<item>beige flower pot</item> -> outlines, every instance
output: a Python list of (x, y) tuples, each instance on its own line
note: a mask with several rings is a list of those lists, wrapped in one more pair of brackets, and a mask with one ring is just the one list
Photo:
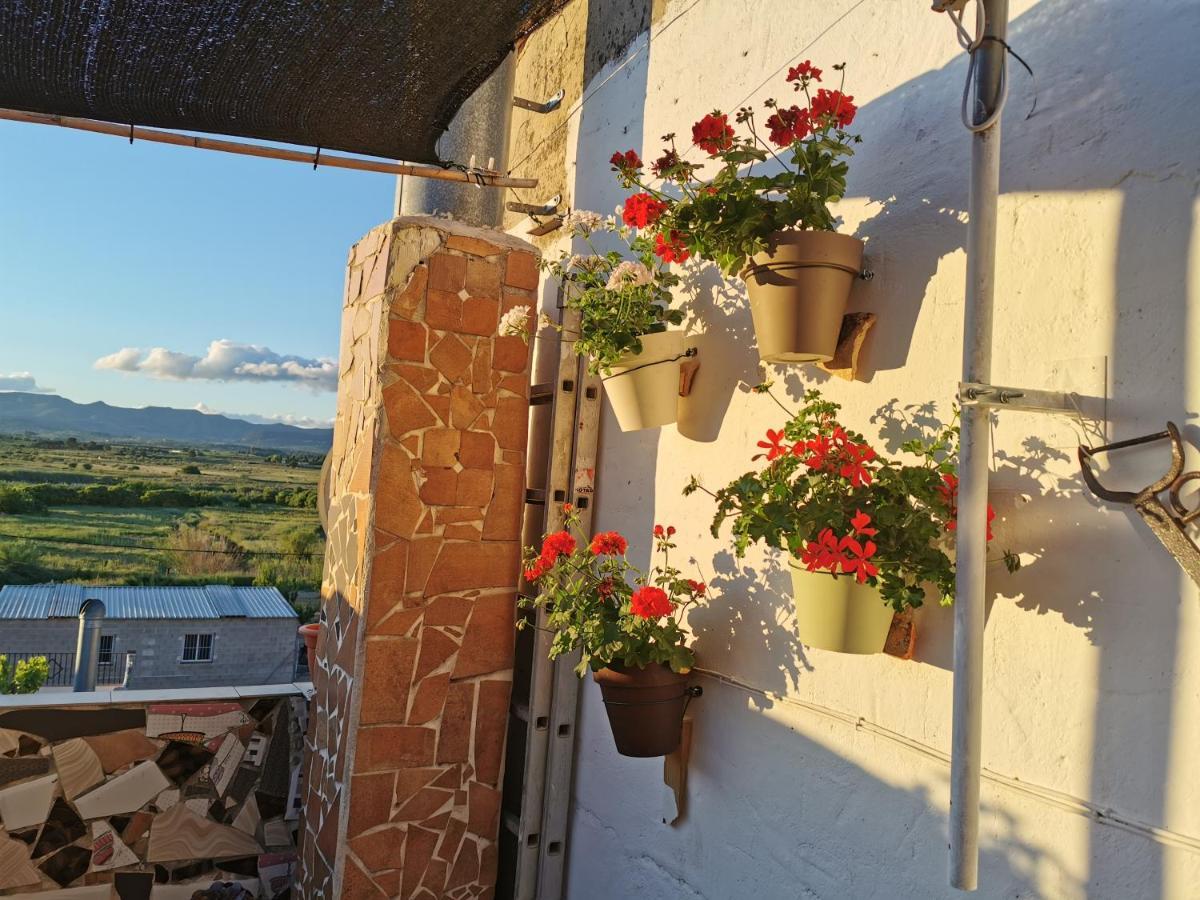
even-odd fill
[(754, 255), (742, 274), (747, 287), (760, 358), (764, 362), (804, 363), (829, 361), (834, 356), (849, 295), (862, 266), (863, 241), (833, 232), (803, 231), (775, 232), (768, 250)]
[(603, 385), (622, 431), (631, 431), (657, 427), (675, 422), (677, 417), (680, 377), (680, 365), (684, 351), (684, 334), (680, 331), (667, 331), (642, 336), (643, 353), (626, 356), (613, 366), (611, 373), (603, 377)]
[(831, 651), (859, 654), (879, 653), (883, 651), (893, 618), (893, 611), (890, 605), (885, 604), (878, 590), (855, 580), (853, 576), (812, 573), (794, 563), (790, 563), (793, 585), (796, 621), (799, 639), (805, 645)]

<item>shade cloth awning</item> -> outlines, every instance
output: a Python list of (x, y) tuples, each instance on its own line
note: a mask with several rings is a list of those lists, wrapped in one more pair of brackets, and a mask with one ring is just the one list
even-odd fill
[(562, 0), (207, 0), (30, 0), (0, 3), (0, 107), (290, 143), (416, 162), (438, 162), (435, 144), (461, 104), (489, 76), (517, 40), (564, 4)]

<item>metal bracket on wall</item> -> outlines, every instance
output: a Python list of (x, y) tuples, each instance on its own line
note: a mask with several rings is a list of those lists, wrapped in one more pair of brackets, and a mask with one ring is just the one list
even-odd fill
[(561, 195), (556, 195), (540, 204), (532, 204), (509, 201), (505, 204), (507, 211), (527, 214), (532, 217), (537, 216), (547, 216), (557, 214), (559, 204), (561, 200)]
[(1010, 387), (979, 383), (964, 382), (959, 384), (958, 397), (960, 404), (964, 406), (984, 406), (994, 408), (1003, 408), (1033, 412), (1062, 413), (1072, 415), (1080, 415), (1079, 407), (1073, 395), (1068, 393)]
[(526, 231), (529, 235), (541, 236), (557, 229), (562, 226), (564, 219), (558, 208), (562, 199), (560, 194), (555, 196), (540, 204), (532, 204), (510, 201), (505, 204), (507, 211), (527, 214), (534, 226)]
[(555, 94), (543, 102), (539, 103), (525, 98), (514, 96), (512, 102), (514, 107), (541, 114), (546, 114), (558, 108), (565, 97), (565, 90), (560, 88)]

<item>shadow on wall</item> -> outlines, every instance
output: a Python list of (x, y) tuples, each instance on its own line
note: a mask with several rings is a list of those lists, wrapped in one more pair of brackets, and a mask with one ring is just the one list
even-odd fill
[[(1195, 81), (1179, 75), (1200, 37), (1200, 4), (1132, 4), (1045, 0), (1012, 22), (1009, 42), (1037, 71), (1037, 111), (1031, 117), (1032, 83), (1013, 65), (1001, 175), (1002, 193), (1118, 191), (1123, 199), (1117, 243), (1110, 378), (1113, 439), (1158, 431), (1169, 417), (1198, 437), (1186, 389), (1189, 334), (1196, 330), (1188, 309), (1187, 283), (1200, 162), (1200, 104)], [(1099, 651), (1089, 798), (1161, 824), (1167, 821), (1166, 795), (1180, 602), (1196, 602), (1186, 578), (1128, 509), (1102, 517), (1074, 474), (1073, 447), (1045, 439), (1044, 418), (1005, 413), (1002, 428), (1023, 428), (1027, 437), (993, 456), (993, 484), (1001, 518), (996, 544), (1026, 553), (1026, 568), (1012, 577), (998, 570), (991, 592), (1036, 616), (1056, 616), (1081, 630)], [(911, 339), (923, 305), (945, 303), (944, 314), (961, 320), (961, 295), (935, 297), (930, 282), (947, 256), (963, 249), (970, 142), (957, 117), (966, 64), (961, 56), (862, 106), (857, 123), (866, 137), (851, 170), (849, 194), (875, 213), (856, 226), (877, 277), (856, 287), (850, 308), (874, 311), (881, 317), (866, 349), (867, 374), (912, 366)], [(714, 441), (739, 383), (761, 381), (744, 292), (707, 267), (690, 271), (684, 307), (700, 326), (701, 368), (692, 402), (684, 401), (679, 431), (694, 440)], [(711, 576), (714, 589), (739, 600), (735, 611), (700, 610), (691, 617), (698, 643), (754, 641), (779, 670), (772, 690), (794, 685), (805, 662), (784, 621), (789, 588), (783, 567), (757, 571), (722, 553)], [(1158, 843), (1113, 843), (1113, 829), (1093, 823), (1084, 889), (1105, 896), (1162, 897), (1170, 893)], [(619, 476), (645, 489), (614, 493), (641, 498), (640, 506), (605, 511), (636, 537), (652, 522), (654, 436), (614, 436), (607, 421), (606, 454), (621, 453)], [(923, 616), (918, 661), (948, 669), (952, 644), (950, 612), (931, 608)], [(641, 114), (629, 121), (580, 132), (580, 163), (607, 170), (598, 148), (636, 145), (618, 132), (641, 133)], [(1009, 871), (997, 878), (987, 870), (1043, 853), (1015, 842), (982, 866), (981, 883), (1034, 889)], [(598, 843), (621, 840), (599, 824), (630, 821), (628, 812), (581, 810), (577, 819)], [(633, 866), (653, 884), (672, 847), (656, 834), (653, 851)], [(809, 369), (784, 381), (791, 398), (826, 376)], [(932, 883), (939, 885), (944, 871), (944, 820), (938, 819)], [(740, 807), (759, 790), (728, 798), (730, 820), (760, 814)], [(763, 876), (762, 886), (739, 884), (728, 896), (770, 895), (770, 878)], [(821, 854), (814, 855), (802, 883), (827, 877)], [(1004, 285), (998, 298), (997, 337), (1015, 331), (1004, 319)], [(763, 868), (779, 878), (780, 859), (799, 851), (790, 843)], [(709, 763), (727, 773), (738, 757), (724, 751)], [(838, 769), (846, 760), (820, 749), (816, 762)], [(869, 852), (860, 839), (849, 835), (838, 845)], [(592, 207), (621, 196), (600, 189)], [(774, 842), (773, 829), (755, 827), (755, 837)], [(1047, 296), (1046, 312), (1073, 299)], [(757, 880), (756, 867), (738, 866), (738, 873)], [(1063, 252), (1070, 253), (1074, 238), (1059, 235)], [(816, 820), (806, 834), (821, 833), (827, 823)], [(900, 826), (888, 853), (905, 840)], [(753, 722), (742, 716), (747, 733), (758, 734)], [(573, 866), (593, 865), (576, 853)], [(709, 746), (700, 732), (695, 747)]]
[[(680, 828), (663, 825), (665, 794), (661, 762), (617, 756), (596, 687), (588, 682), (584, 688), (574, 813), (574, 846), (589, 849), (573, 854), (567, 896), (590, 900), (603, 896), (781, 900), (886, 896), (929, 900), (963, 896), (945, 885), (946, 768), (890, 743), (857, 749), (879, 763), (882, 773), (872, 773), (848, 759), (838, 745), (879, 739), (855, 735), (851, 725), (813, 720), (803, 711), (789, 712), (784, 705), (705, 678), (697, 709), (689, 773), (689, 810)], [(980, 879), (990, 897), (1076, 896), (1081, 892), (1068, 867), (1046, 844), (1026, 834), (1027, 823), (988, 803), (985, 789)], [(809, 718), (809, 734), (822, 734), (820, 743), (790, 725), (788, 719)], [(789, 769), (766, 769), (760, 761), (788, 759)], [(1048, 883), (1062, 890), (1045, 894)]]
[[(1191, 59), (1200, 33), (1200, 5), (1044, 1), (1012, 23), (1009, 41), (1037, 71), (1037, 111), (1031, 117), (1032, 83), (1013, 65), (1001, 175), (1001, 193), (1120, 191), (1122, 201), (1116, 253), (1109, 414), (1115, 439), (1157, 431), (1169, 417), (1195, 442), (1199, 430), (1187, 391), (1189, 336), (1195, 332), (1187, 288), (1200, 167), (1200, 102), (1194, 81), (1166, 74), (1162, 62)], [(1165, 823), (1180, 602), (1195, 602), (1194, 588), (1129, 508), (1101, 517), (1076, 474), (1073, 446), (1044, 440), (1045, 419), (1006, 413), (1002, 428), (1026, 428), (1020, 451), (999, 450), (993, 456), (993, 485), (1001, 519), (996, 542), (1025, 554), (1026, 568), (1010, 577), (998, 566), (992, 592), (1039, 616), (1055, 615), (1083, 631), (1099, 653), (1090, 798)], [(862, 106), (858, 122), (866, 138), (851, 170), (849, 194), (880, 210), (857, 226), (876, 278), (857, 285), (850, 308), (876, 311), (881, 318), (866, 348), (866, 374), (918, 364), (909, 351), (922, 305), (945, 302), (947, 315), (961, 316), (961, 298), (932, 296), (931, 281), (945, 257), (962, 249), (966, 234), (968, 139), (956, 116), (966, 65), (961, 57)], [(702, 372), (708, 421), (691, 411), (679, 430), (694, 439), (712, 440), (739, 381), (759, 381), (749, 316), (740, 287), (722, 286), (711, 268), (693, 272), (687, 304), (713, 341), (737, 349), (716, 365), (711, 353)], [(761, 630), (779, 670), (778, 688), (798, 677), (798, 664), (786, 637), (774, 633), (779, 609), (771, 595), (788, 592), (785, 571), (753, 571), (719, 555), (714, 583), (745, 602), (729, 629), (710, 611), (693, 617), (700, 641), (725, 640), (724, 633)], [(1164, 896), (1171, 893), (1157, 843), (1132, 867), (1127, 852), (1113, 853), (1110, 828), (1092, 825), (1088, 886), (1111, 896)], [(952, 655), (952, 616), (933, 607), (923, 614), (917, 660), (949, 669)], [(789, 396), (797, 400), (806, 386), (827, 380), (820, 371), (806, 370), (804, 378), (784, 377)], [(1002, 318), (1005, 302), (1001, 285), (997, 337), (1015, 332)], [(922, 165), (909, 165), (913, 152), (896, 153), (896, 146), (916, 147)], [(1046, 314), (1072, 297), (1047, 297)], [(1063, 253), (1071, 253), (1072, 236), (1062, 235)]]
[[(576, 171), (586, 173), (608, 172), (613, 148), (639, 148), (648, 80), (650, 51), (645, 48), (635, 54), (640, 43), (647, 42), (652, 13), (652, 0), (589, 0), (584, 85), (606, 77), (606, 105), (584, 105), (579, 120), (575, 156)], [(604, 403), (598, 456), (605, 467), (605, 488), (597, 496), (596, 522), (614, 522), (631, 539), (634, 563), (644, 566), (649, 558), (654, 510), (654, 482), (661, 429), (621, 432), (608, 403)], [(575, 208), (609, 214), (624, 200), (625, 194), (613, 178), (586, 178), (575, 180)], [(638, 498), (625, 502), (615, 498)], [(625, 485), (612, 483), (624, 479)], [(611, 61), (626, 59), (626, 64)]]

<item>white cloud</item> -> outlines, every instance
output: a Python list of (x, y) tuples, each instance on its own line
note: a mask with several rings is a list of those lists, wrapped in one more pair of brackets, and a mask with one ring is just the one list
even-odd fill
[(128, 346), (95, 361), (94, 368), (144, 374), (156, 379), (271, 382), (280, 382), (300, 385), (317, 392), (336, 392), (338, 368), (335, 360), (327, 358), (310, 359), (291, 355), (281, 355), (264, 346), (243, 344), (223, 339), (212, 342), (202, 357), (158, 347), (145, 352)]
[(16, 372), (6, 375), (0, 374), (0, 392), (19, 392), (42, 393), (52, 393), (53, 389), (40, 386), (33, 375), (28, 372)]
[(212, 408), (203, 403), (199, 403), (193, 408), (199, 412), (209, 415), (219, 415), (256, 424), (284, 424), (304, 428), (331, 428), (333, 424), (333, 418), (326, 419), (288, 414), (270, 414), (266, 415), (233, 413), (220, 411)]

